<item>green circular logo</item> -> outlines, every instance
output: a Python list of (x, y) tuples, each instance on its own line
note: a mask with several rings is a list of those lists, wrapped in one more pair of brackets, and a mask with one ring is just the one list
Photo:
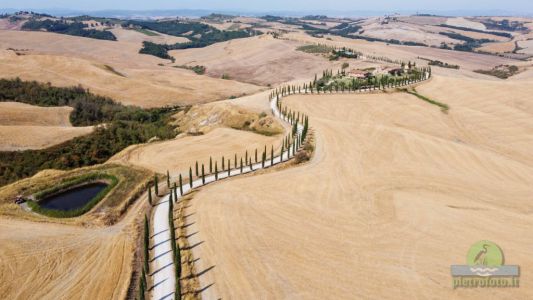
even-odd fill
[(478, 242), (471, 246), (468, 252), (467, 257), (467, 264), (471, 266), (500, 266), (504, 264), (504, 256), (502, 251), (500, 247), (491, 241), (484, 240)]

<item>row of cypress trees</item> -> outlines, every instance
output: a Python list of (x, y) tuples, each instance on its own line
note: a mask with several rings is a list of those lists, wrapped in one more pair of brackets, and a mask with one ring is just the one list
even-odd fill
[[(431, 77), (431, 67), (424, 67), (420, 68), (416, 68), (414, 73), (408, 75), (407, 77), (399, 78), (384, 76), (380, 79), (375, 78), (362, 80), (353, 78), (349, 84), (323, 86), (319, 86), (319, 82), (327, 81), (333, 77), (333, 70), (328, 70), (324, 71), (320, 80), (315, 74), (315, 79), (307, 84), (306, 82), (301, 86), (293, 85), (281, 87), (275, 90), (270, 94), (270, 98), (275, 98), (279, 99), (279, 97), (293, 94), (308, 93), (320, 93), (346, 91), (356, 92), (363, 90), (379, 90), (387, 88), (400, 87), (421, 81)], [(336, 73), (341, 74), (346, 72), (340, 70)]]
[[(182, 272), (181, 261), (181, 250), (175, 235), (174, 214), (174, 204), (178, 199), (178, 187), (179, 189), (179, 195), (183, 197), (183, 177), (179, 173), (178, 182), (171, 185), (171, 178), (168, 169), (166, 179), (169, 190), (169, 213), (168, 217), (172, 251), (175, 268), (176, 286), (175, 299), (181, 299), (181, 289), (180, 280)], [(280, 154), (280, 161), (283, 161), (284, 152), (287, 152), (287, 159), (294, 155), (305, 139), (308, 128), (308, 117), (298, 112), (285, 109), (282, 113), (282, 117), (288, 122), (293, 125), (292, 130), (283, 141)], [(246, 165), (253, 171), (253, 160), (258, 163), (260, 162), (264, 169), (268, 160), (267, 146), (265, 145), (260, 159), (258, 149), (255, 150), (253, 159), (246, 149), (243, 162), (243, 156), (238, 163), (237, 153), (235, 154), (233, 164), (233, 170), (240, 169), (241, 174)], [(149, 228), (148, 217), (145, 215), (144, 226), (144, 253), (145, 259), (140, 280), (140, 291), (139, 299), (145, 299), (144, 295), (147, 288), (146, 275), (149, 270)], [(202, 179), (202, 184), (205, 184), (206, 177), (206, 172), (204, 164), (200, 164), (196, 160), (194, 169), (196, 177)], [(213, 161), (212, 157), (209, 158), (209, 174), (214, 174), (217, 181), (220, 173), (218, 167), (218, 161)], [(231, 158), (226, 160), (223, 155), (221, 162), (221, 167), (223, 173), (227, 170), (229, 177), (231, 174)], [(156, 174), (154, 177), (154, 191), (156, 196), (159, 196), (158, 178)], [(190, 188), (193, 188), (193, 167), (189, 167), (189, 182)], [(274, 148), (272, 144), (270, 151), (270, 166), (274, 166)], [(153, 206), (152, 189), (150, 185), (148, 191), (148, 202)], [(303, 124), (303, 131), (298, 134), (298, 123)]]

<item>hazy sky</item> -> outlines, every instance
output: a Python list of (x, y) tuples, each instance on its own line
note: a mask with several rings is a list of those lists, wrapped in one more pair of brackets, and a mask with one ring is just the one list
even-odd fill
[(20, 9), (24, 8), (45, 9), (97, 10), (110, 9), (145, 10), (170, 9), (199, 9), (222, 10), (255, 11), (317, 11), (321, 10), (336, 11), (397, 11), (402, 10), (439, 11), (464, 10), (477, 11), (499, 10), (526, 13), (533, 13), (533, 0), (404, 0), (381, 0), (377, 1), (343, 0), (326, 1), (322, 0), (201, 0), (94, 0), (87, 1), (75, 0), (0, 0), (0, 8), (11, 8)]

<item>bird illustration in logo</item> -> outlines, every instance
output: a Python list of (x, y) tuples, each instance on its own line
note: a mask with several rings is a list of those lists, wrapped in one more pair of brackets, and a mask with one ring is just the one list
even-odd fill
[(490, 245), (486, 244), (483, 244), (483, 249), (478, 252), (474, 259), (474, 264), (477, 265), (481, 265), (485, 266), (487, 265), (487, 261), (486, 256), (487, 256), (488, 248)]

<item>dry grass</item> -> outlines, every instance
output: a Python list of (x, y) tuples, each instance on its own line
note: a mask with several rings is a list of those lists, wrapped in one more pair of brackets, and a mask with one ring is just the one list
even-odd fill
[[(136, 186), (142, 186), (143, 180), (148, 178), (149, 172), (130, 169), (124, 186), (123, 195), (118, 195), (118, 190), (114, 193), (119, 204), (110, 197), (105, 199), (91, 212), (84, 216), (71, 221), (65, 220), (53, 220), (23, 212), (14, 204), (2, 204), (2, 216), (0, 216), (0, 243), (2, 247), (0, 254), (0, 293), (7, 299), (122, 299), (126, 298), (130, 283), (139, 230), (138, 224), (143, 217), (147, 207), (146, 195), (129, 205), (136, 193)], [(77, 170), (72, 172), (45, 171), (30, 179), (24, 180), (1, 189), (1, 199), (5, 203), (6, 198), (23, 190), (28, 191), (40, 185), (48, 185), (59, 178), (87, 170)], [(115, 212), (124, 215), (116, 225), (102, 227), (99, 221), (110, 222)], [(101, 166), (93, 169), (104, 168), (122, 177), (125, 167)], [(57, 222), (77, 224), (85, 226), (68, 226)], [(123, 214), (126, 207), (130, 207), (127, 214)]]
[(219, 78), (225, 73), (231, 78), (239, 81), (262, 85), (277, 84), (298, 79), (309, 78), (310, 74), (320, 73), (327, 68), (335, 68), (331, 63), (320, 57), (295, 50), (303, 44), (275, 39), (268, 35), (257, 37), (239, 39), (213, 45), (205, 48), (170, 51), (171, 55), (175, 57), (177, 65), (201, 65), (206, 66), (208, 75)]
[(91, 133), (93, 131), (93, 127), (68, 127), (46, 126), (0, 126), (0, 151), (13, 151), (33, 149), (41, 149), (56, 145), (69, 140), (73, 138)]
[(160, 44), (171, 44), (188, 42), (188, 38), (172, 36), (160, 33), (157, 33), (157, 35), (148, 35), (138, 31), (130, 29), (118, 28), (114, 29), (110, 30), (117, 38), (118, 41), (124, 42), (135, 43), (139, 45), (139, 49), (142, 45), (142, 41), (147, 41)]
[(264, 175), (235, 179), (208, 186), (197, 194), (188, 213), (193, 215), (188, 221), (195, 224), (187, 229), (192, 233), (198, 231), (193, 239), (205, 242), (194, 249), (194, 256), (201, 258), (196, 267), (201, 270), (216, 265), (200, 278), (200, 287), (215, 282), (202, 296), (240, 299), (299, 297), (304, 299), (357, 297), (387, 299), (410, 298), (448, 298), (457, 299), (487, 297), (531, 298), (533, 288), (523, 286), (518, 289), (452, 289), (449, 266), (463, 263), (466, 252), (471, 245), (481, 239), (493, 240), (505, 250), (506, 263), (521, 265), (521, 282), (533, 279), (533, 260), (530, 255), (533, 240), (528, 233), (533, 221), (530, 213), (533, 209), (530, 199), (533, 168), (531, 133), (533, 105), (528, 99), (533, 85), (517, 81), (502, 82), (436, 76), (432, 81), (417, 88), (420, 93), (447, 103), (454, 109), (444, 115), (426, 103), (404, 94), (294, 96), (284, 100), (289, 107), (308, 113), (317, 138), (315, 157), (304, 166)]
[[(34, 80), (51, 83), (58, 86), (71, 86), (81, 85), (95, 93), (111, 97), (123, 103), (145, 107), (158, 107), (168, 105), (178, 105), (203, 103), (256, 92), (260, 87), (231, 80), (201, 76), (189, 71), (171, 67), (167, 61), (148, 55), (138, 54), (140, 47), (137, 43), (105, 41), (41, 32), (0, 31), (0, 48), (29, 49), (22, 55), (18, 55), (12, 51), (0, 50), (0, 78), (12, 78), (18, 76), (25, 80)], [(117, 71), (112, 73), (106, 65)]]
[[(182, 111), (173, 116), (177, 120), (175, 124), (180, 131), (192, 134), (200, 134), (207, 133), (212, 130), (219, 127), (226, 127), (241, 130), (250, 131), (265, 135), (275, 135), (281, 133), (283, 129), (282, 125), (271, 115), (270, 111), (258, 113), (233, 104), (229, 101), (202, 105), (197, 105), (188, 110)], [(268, 103), (266, 98), (262, 100)]]
[(201, 299), (200, 295), (197, 293), (200, 288), (198, 277), (197, 275), (198, 271), (194, 266), (195, 257), (194, 257), (187, 238), (187, 230), (184, 226), (188, 224), (187, 215), (185, 212), (185, 208), (189, 205), (190, 200), (194, 197), (194, 192), (182, 198), (176, 206), (174, 213), (176, 217), (175, 224), (176, 225), (178, 242), (181, 252), (182, 276), (180, 281), (181, 287), (182, 299), (189, 300)]
[(14, 102), (0, 102), (0, 125), (18, 126), (22, 125), (29, 126), (71, 126), (69, 118), (71, 112), (74, 109), (70, 107), (44, 107), (34, 106), (26, 104)]
[(11, 151), (33, 149), (41, 149), (55, 145), (79, 136), (91, 133), (93, 130), (93, 126), (85, 127), (72, 127), (69, 118), (72, 108), (68, 107), (41, 107), (13, 102), (0, 102), (0, 141), (0, 151)]
[(267, 146), (268, 155), (273, 144), (276, 150), (280, 144), (281, 136), (273, 136), (270, 137), (228, 128), (218, 128), (205, 135), (184, 137), (169, 141), (159, 142), (144, 145), (132, 146), (113, 157), (110, 161), (127, 165), (140, 166), (165, 175), (168, 169), (174, 178), (181, 173), (184, 179), (188, 177), (188, 173), (189, 167), (194, 167), (196, 161), (206, 166), (206, 171), (209, 171), (209, 158), (212, 157), (214, 166), (214, 161), (218, 161), (218, 168), (221, 169), (221, 158), (224, 156), (226, 163), (229, 158), (233, 167), (234, 161), (234, 155), (238, 154), (238, 160), (245, 155), (245, 151), (248, 151), (248, 155), (254, 154), (255, 148), (259, 150), (259, 158), (265, 146)]

